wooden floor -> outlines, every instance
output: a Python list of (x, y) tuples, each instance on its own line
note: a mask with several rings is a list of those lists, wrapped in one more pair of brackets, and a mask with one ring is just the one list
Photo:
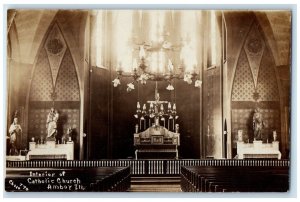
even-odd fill
[(177, 177), (131, 177), (131, 187), (129, 191), (132, 192), (181, 192), (180, 185), (180, 178), (179, 176)]

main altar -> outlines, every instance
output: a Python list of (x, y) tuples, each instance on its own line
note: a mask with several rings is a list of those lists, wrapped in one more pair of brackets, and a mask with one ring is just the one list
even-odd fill
[[(180, 144), (179, 124), (175, 123), (178, 118), (176, 111), (176, 105), (174, 102), (172, 107), (171, 102), (164, 101), (160, 101), (159, 93), (158, 93), (156, 85), (155, 94), (155, 101), (148, 101), (149, 105), (149, 109), (148, 111), (145, 103), (142, 108), (142, 110), (139, 102), (137, 102), (137, 112), (134, 116), (138, 122), (135, 127), (134, 139), (135, 153), (135, 159), (140, 159), (144, 158), (151, 159), (178, 159), (178, 148)], [(167, 110), (165, 111), (164, 103), (167, 105)]]

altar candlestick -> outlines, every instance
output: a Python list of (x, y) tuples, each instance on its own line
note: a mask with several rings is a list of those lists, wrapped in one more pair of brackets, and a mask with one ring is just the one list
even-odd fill
[(174, 102), (173, 106), (173, 110), (176, 110), (176, 104)]
[(171, 109), (171, 103), (169, 101), (168, 105), (168, 109)]
[(153, 108), (153, 103), (151, 102), (150, 104), (150, 108)]
[(140, 104), (141, 103), (137, 102), (137, 109), (140, 109)]
[(146, 104), (143, 105), (143, 110), (146, 111)]
[(276, 131), (273, 131), (273, 141), (277, 141), (277, 135)]
[(161, 104), (160, 109), (162, 112), (164, 109), (163, 104)]

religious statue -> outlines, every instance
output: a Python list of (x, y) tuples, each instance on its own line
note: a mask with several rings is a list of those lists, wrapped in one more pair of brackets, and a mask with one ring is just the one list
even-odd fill
[(13, 120), (13, 122), (10, 127), (9, 130), (10, 148), (9, 155), (18, 155), (18, 150), (20, 146), (20, 142), (22, 131), (22, 129), (19, 123), (18, 124), (18, 119), (16, 116)]
[(57, 133), (57, 123), (59, 116), (58, 111), (53, 108), (52, 107), (48, 115), (47, 120), (46, 126), (47, 130), (47, 139), (51, 139), (56, 137)]
[(260, 112), (259, 108), (256, 108), (253, 116), (253, 124), (254, 136), (254, 140), (262, 140), (262, 134), (263, 124), (264, 126), (263, 121), (262, 114)]

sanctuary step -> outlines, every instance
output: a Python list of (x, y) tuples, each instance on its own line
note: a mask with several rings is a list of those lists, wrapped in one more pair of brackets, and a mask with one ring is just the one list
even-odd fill
[(174, 176), (170, 177), (131, 177), (131, 185), (129, 191), (132, 192), (181, 192), (180, 185), (180, 176)]

